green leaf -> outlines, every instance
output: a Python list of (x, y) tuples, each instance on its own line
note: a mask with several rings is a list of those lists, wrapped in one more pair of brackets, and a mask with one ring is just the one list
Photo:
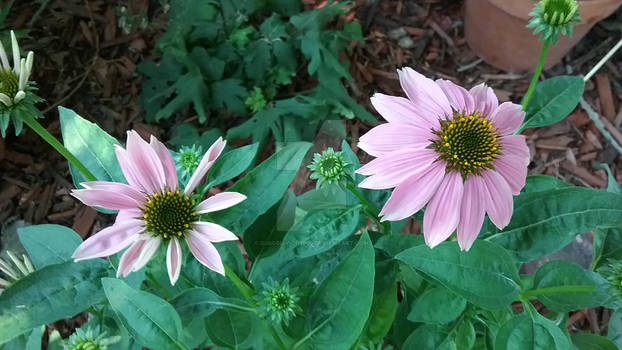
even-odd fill
[(262, 214), (275, 204), (283, 195), (299, 168), (305, 155), (310, 147), (309, 143), (299, 142), (290, 144), (279, 151), (250, 171), (227, 190), (241, 193), (247, 196), (246, 200), (226, 210), (214, 213), (210, 215), (217, 223), (230, 229), (237, 234), (241, 234)]
[(240, 312), (224, 310), (217, 310), (205, 319), (205, 324), (208, 335), (215, 345), (226, 347), (232, 349), (241, 349), (252, 348), (252, 344), (256, 339), (259, 334), (257, 333), (259, 320), (255, 314), (246, 312)]
[(445, 242), (432, 249), (424, 245), (410, 248), (398, 254), (395, 258), (402, 261), (425, 275), (429, 280), (442, 285), (476, 305), (491, 310), (503, 308), (514, 301), (519, 291), (519, 287), (515, 281), (519, 281), (518, 271), (512, 258), (503, 248), (482, 240), (477, 240), (468, 252), (461, 252), (456, 242)]
[(476, 339), (476, 333), (472, 322), (466, 319), (461, 322), (462, 323), (458, 326), (456, 334), (456, 339), (455, 339), (458, 350), (468, 350), (473, 349), (474, 344)]
[(328, 250), (352, 234), (358, 229), (359, 217), (361, 209), (359, 205), (352, 207), (324, 209), (311, 212), (305, 216), (305, 218), (294, 226), (290, 230), (285, 236), (282, 243), (281, 248), (277, 254), (283, 254), (294, 259), (303, 258), (318, 254)]
[(123, 325), (137, 342), (144, 346), (156, 349), (188, 349), (181, 341), (182, 337), (182, 329), (180, 317), (171, 305), (153, 294), (133, 289), (120, 279), (102, 278), (102, 285), (108, 301)]
[(247, 169), (253, 162), (257, 154), (259, 143), (253, 143), (253, 144), (233, 149), (218, 158), (214, 164), (209, 170), (206, 187), (216, 186), (237, 176)]
[(386, 252), (389, 256), (394, 257), (403, 251), (407, 249), (425, 244), (424, 240), (423, 235), (406, 234), (392, 234), (388, 235), (384, 235), (379, 238), (375, 245), (376, 248)]
[(516, 198), (512, 220), (504, 230), (487, 239), (505, 248), (520, 262), (530, 261), (561, 249), (573, 240), (576, 235), (597, 228), (609, 228), (622, 226), (622, 196), (599, 190), (575, 187), (569, 187), (554, 190), (523, 194)]
[(40, 269), (46, 266), (70, 261), (73, 253), (78, 246), (82, 243), (82, 238), (74, 231), (70, 228), (58, 225), (46, 224), (42, 225), (37, 225), (18, 228), (18, 233), (20, 241), (28, 253), (33, 264), (36, 269)]
[(576, 76), (557, 76), (546, 80), (537, 84), (531, 100), (526, 109), (526, 114), (525, 121), (519, 132), (526, 128), (540, 127), (553, 124), (565, 118), (568, 114), (574, 110), (583, 94), (585, 84), (582, 77)]
[(466, 300), (447, 289), (441, 286), (429, 289), (415, 299), (411, 307), (411, 311), (408, 316), (408, 320), (412, 322), (417, 322), (431, 324), (444, 324), (454, 320), (466, 309)]
[[(59, 116), (64, 145), (98, 180), (103, 181), (125, 182), (125, 178), (117, 161), (113, 146), (120, 144), (117, 140), (108, 134), (97, 125), (86, 120), (72, 110), (58, 106)], [(70, 164), (70, 169), (75, 187), (80, 188), (79, 183), (88, 181), (74, 166)]]
[(450, 350), (455, 349), (456, 345), (453, 341), (449, 339), (449, 332), (446, 327), (435, 325), (423, 325), (416, 328), (405, 341), (401, 349), (433, 350)]
[(46, 266), (21, 279), (3, 292), (0, 297), (0, 344), (5, 342), (22, 333), (35, 327), (53, 322), (63, 318), (72, 317), (94, 304), (104, 300), (104, 295), (101, 289), (100, 279), (108, 275), (110, 271), (105, 261), (99, 259), (83, 261), (78, 263), (68, 262)]
[(551, 176), (543, 175), (529, 175), (526, 179), (526, 183), (523, 189), (522, 188), (522, 193), (528, 193), (539, 192), (570, 187), (570, 185), (563, 181), (557, 178)]
[(578, 350), (619, 350), (618, 346), (610, 340), (606, 338), (596, 334), (584, 333), (576, 333), (571, 335), (572, 342)]
[(591, 268), (594, 270), (604, 265), (609, 259), (616, 260), (622, 260), (622, 229), (610, 228), (612, 229), (598, 229), (594, 230), (593, 247), (593, 260)]
[(247, 311), (251, 310), (251, 306), (246, 302), (240, 299), (234, 298), (226, 298), (222, 297), (210, 289), (198, 287), (187, 289), (170, 300), (170, 304), (176, 309), (181, 318), (184, 323), (188, 323), (194, 319), (207, 317), (220, 308), (227, 308), (240, 311), (240, 310)]
[(243, 85), (243, 83), (240, 79), (230, 78), (213, 82), (210, 86), (212, 102), (215, 106), (228, 108), (233, 112), (239, 114), (244, 114), (246, 111), (246, 106), (244, 102), (248, 95), (247, 89)]
[(351, 252), (332, 272), (322, 283), (310, 298), (304, 322), (305, 335), (291, 348), (296, 349), (302, 346), (306, 348), (347, 349), (354, 343), (363, 329), (372, 304), (374, 281), (374, 249), (368, 234), (364, 233), (355, 247)]
[(361, 335), (359, 343), (362, 344), (367, 344), (371, 343), (375, 344), (380, 343), (389, 331), (395, 318), (396, 311), (398, 306), (397, 291), (397, 285), (393, 279), (388, 288), (378, 291), (376, 287), (369, 316)]
[(199, 117), (199, 122), (206, 122), (206, 116), (204, 102), (209, 90), (200, 74), (196, 74), (192, 72), (188, 72), (188, 73), (178, 77), (174, 85), (169, 89), (175, 91), (176, 96), (171, 100), (161, 109), (155, 114), (155, 120), (157, 121), (168, 118), (183, 107), (192, 102), (193, 106)]
[[(534, 276), (533, 287), (536, 290), (548, 290), (549, 292), (538, 295), (538, 299), (550, 309), (559, 312), (567, 312), (580, 309), (600, 306), (609, 304), (614, 298), (607, 289), (609, 282), (597, 273), (583, 269), (582, 267), (573, 262), (562, 260), (551, 261), (541, 266), (536, 272)], [(562, 290), (562, 292), (555, 293), (556, 288)]]
[(608, 182), (606, 190), (609, 192), (614, 193), (620, 195), (622, 195), (622, 185), (618, 184), (616, 180), (613, 176), (611, 172), (611, 170), (608, 164), (601, 164), (602, 167), (606, 170), (608, 177)]
[(512, 350), (516, 349), (527, 350), (565, 350), (570, 349), (569, 340), (560, 329), (551, 321), (541, 316), (534, 311), (535, 314), (533, 318), (526, 314), (520, 314), (505, 322), (497, 334), (494, 344), (494, 350)]
[(614, 342), (618, 348), (622, 348), (622, 310), (618, 309), (611, 315), (609, 323), (608, 330), (607, 334), (608, 338)]

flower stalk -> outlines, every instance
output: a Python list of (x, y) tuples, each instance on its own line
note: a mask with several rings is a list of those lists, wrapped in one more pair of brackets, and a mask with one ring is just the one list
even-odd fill
[(522, 104), (522, 111), (526, 110), (526, 109), (535, 89), (537, 83), (541, 74), (548, 51), (551, 45), (551, 40), (547, 38), (544, 42), (540, 53), (540, 57), (530, 84), (528, 89), (523, 99)]

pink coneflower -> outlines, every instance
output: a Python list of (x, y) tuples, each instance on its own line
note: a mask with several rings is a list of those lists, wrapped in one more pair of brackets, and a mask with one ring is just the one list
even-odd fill
[(155, 253), (161, 243), (167, 244), (166, 262), (171, 285), (179, 278), (182, 261), (182, 253), (180, 241), (185, 240), (190, 250), (197, 260), (207, 267), (224, 275), (224, 267), (218, 252), (212, 243), (238, 239), (236, 235), (223, 227), (213, 223), (200, 221), (200, 214), (221, 210), (232, 206), (244, 200), (246, 196), (233, 192), (225, 192), (217, 194), (199, 202), (201, 198), (193, 192), (225, 147), (226, 142), (219, 138), (206, 152), (183, 191), (179, 189), (176, 167), (173, 159), (167, 148), (152, 135), (150, 143), (145, 142), (135, 131), (128, 131), (127, 149), (117, 146), (115, 150), (117, 158), (128, 184), (102, 181), (86, 182), (81, 185), (86, 189), (74, 190), (71, 194), (87, 205), (96, 206), (119, 211), (114, 225), (100, 231), (82, 243), (74, 252), (73, 257), (76, 261), (113, 255), (130, 245), (121, 258), (117, 273), (124, 276), (143, 267)]
[(356, 171), (369, 176), (358, 186), (371, 189), (395, 188), (380, 213), (382, 220), (396, 221), (409, 217), (427, 205), (423, 221), (423, 228), (426, 244), (433, 247), (444, 241), (457, 229), (457, 238), (461, 249), (468, 250), (478, 235), (486, 213), (494, 224), (501, 230), (509, 223), (513, 210), (513, 195), (518, 194), (524, 185), (529, 161), (529, 151), (523, 136), (511, 134), (522, 124), (524, 116), (520, 105), (509, 102), (500, 104), (492, 89), (481, 83), (468, 91), (447, 80), (431, 80), (408, 67), (398, 71), (401, 85), (408, 98), (376, 94), (371, 99), (373, 106), (389, 122), (375, 127), (360, 138), (359, 147), (376, 158)]

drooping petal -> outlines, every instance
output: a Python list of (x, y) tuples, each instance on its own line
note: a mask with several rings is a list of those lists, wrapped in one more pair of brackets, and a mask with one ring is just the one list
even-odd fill
[(177, 171), (174, 160), (169, 151), (163, 143), (158, 140), (152, 135), (150, 141), (150, 145), (158, 156), (162, 165), (164, 172), (166, 185), (169, 189), (174, 190), (178, 187), (178, 180)]
[(161, 238), (157, 236), (152, 236), (145, 239), (145, 242), (140, 254), (133, 266), (131, 271), (137, 271), (146, 265), (153, 256), (157, 250), (161, 242)]
[(408, 124), (426, 128), (432, 128), (437, 124), (431, 123), (429, 117), (422, 117), (415, 107), (415, 106), (409, 99), (401, 97), (387, 95), (380, 93), (375, 93), (370, 99), (372, 104), (379, 114), (386, 120), (391, 123), (404, 124)]
[(197, 207), (197, 213), (201, 214), (206, 213), (222, 210), (228, 208), (237, 204), (243, 201), (247, 198), (245, 195), (235, 192), (222, 192), (208, 198), (200, 203)]
[(76, 261), (109, 256), (115, 254), (123, 249), (138, 238), (139, 233), (143, 232), (142, 221), (138, 220), (128, 220), (103, 229), (86, 240), (74, 251), (72, 258)]
[(409, 217), (421, 209), (432, 197), (441, 183), (445, 175), (445, 162), (438, 161), (432, 164), (427, 171), (416, 174), (408, 178), (394, 189), (389, 199), (385, 204), (380, 213), (382, 217), (381, 221), (397, 221)]
[(448, 238), (457, 227), (460, 217), (460, 209), (462, 201), (464, 187), (462, 177), (460, 173), (453, 171), (446, 175), (433, 197), (432, 197), (425, 210), (423, 222), (424, 237), (427, 245), (432, 248), (439, 244)]
[(226, 145), (226, 141), (219, 137), (210, 147), (206, 153), (205, 153), (195, 171), (188, 182), (184, 191), (185, 194), (190, 194), (203, 179), (213, 164), (215, 160), (219, 157)]
[(129, 130), (127, 137), (127, 144), (126, 146), (129, 157), (133, 163), (133, 168), (138, 176), (138, 179), (148, 193), (154, 193), (162, 190), (166, 185), (164, 170), (163, 166), (158, 155), (152, 147), (134, 130)]
[(141, 178), (142, 175), (135, 168), (135, 166), (129, 155), (129, 153), (119, 145), (115, 145), (115, 152), (117, 160), (123, 173), (125, 178), (129, 185), (145, 193), (151, 193), (143, 184), (143, 180)]
[(89, 206), (96, 206), (106, 208), (111, 210), (134, 209), (139, 208), (143, 201), (139, 199), (142, 195), (129, 186), (121, 183), (107, 183), (109, 184), (98, 185), (91, 188), (80, 189), (72, 190), (71, 194), (83, 203)]
[(486, 210), (490, 219), (497, 228), (502, 229), (507, 226), (511, 219), (513, 208), (513, 199), (512, 192), (508, 184), (498, 172), (490, 170), (488, 170), (481, 173), (486, 186), (487, 191), (487, 195), (485, 198), (485, 204)]
[(472, 114), (475, 108), (475, 103), (473, 97), (467, 90), (460, 86), (459, 86), (448, 80), (439, 79), (435, 82), (444, 92), (452, 108), (456, 111), (463, 112), (467, 114)]
[(503, 134), (509, 134), (517, 130), (523, 122), (525, 114), (522, 110), (521, 105), (515, 104), (511, 102), (504, 102), (495, 109), (490, 116), (490, 118), (493, 122), (495, 127)]
[(409, 177), (418, 173), (426, 171), (429, 167), (437, 158), (437, 153), (433, 150), (425, 148), (426, 149), (405, 149), (397, 150), (389, 154), (377, 158), (355, 171), (363, 175), (371, 175), (362, 181), (358, 186), (362, 188), (373, 189), (385, 189), (395, 187), (401, 183)]
[(437, 138), (430, 129), (423, 128), (410, 125), (402, 124), (386, 123), (376, 126), (370, 130), (359, 139), (358, 147), (362, 149), (369, 154), (376, 157), (388, 154), (394, 151), (405, 148), (411, 148), (422, 149), (431, 144), (430, 140)]
[(104, 181), (91, 181), (80, 183), (86, 189), (97, 190), (101, 190), (120, 193), (133, 199), (140, 205), (146, 200), (146, 195), (142, 192), (133, 187), (123, 183)]
[(529, 148), (526, 143), (525, 137), (522, 135), (509, 135), (501, 138), (499, 142), (502, 148), (503, 155), (510, 155), (520, 159), (522, 164), (526, 166), (530, 163), (530, 155)]
[(224, 276), (225, 273), (223, 264), (220, 256), (217, 250), (211, 242), (204, 236), (196, 232), (190, 232), (187, 236), (186, 242), (187, 242), (191, 252), (200, 263), (214, 271)]
[(172, 237), (168, 245), (166, 258), (167, 268), (171, 285), (175, 285), (175, 284), (179, 277), (182, 263), (182, 253), (180, 244), (176, 237)]
[(524, 163), (522, 159), (511, 154), (505, 154), (495, 162), (493, 165), (497, 171), (501, 174), (508, 184), (511, 190), (513, 195), (518, 195), (525, 185), (528, 167)]
[(483, 180), (480, 176), (476, 176), (470, 175), (464, 185), (464, 191), (460, 211), (460, 217), (457, 229), (457, 239), (461, 250), (468, 251), (477, 237), (481, 229), (485, 216), (484, 200), (486, 191), (486, 186)]
[(121, 276), (127, 277), (132, 270), (133, 267), (140, 255), (147, 240), (137, 240), (125, 251), (120, 260), (116, 275), (117, 278)]
[(498, 100), (494, 92), (494, 90), (483, 83), (482, 83), (474, 87), (469, 90), (469, 93), (473, 96), (475, 104), (475, 110), (486, 116), (490, 116), (490, 114), (499, 106)]
[(203, 222), (199, 221), (194, 223), (194, 230), (199, 234), (204, 235), (209, 241), (214, 242), (218, 242), (234, 240), (238, 240), (238, 237), (233, 233), (227, 229), (217, 224), (209, 222)]
[(449, 101), (441, 88), (432, 80), (408, 67), (406, 67), (398, 71), (401, 86), (418, 111), (420, 111), (419, 115), (428, 119), (431, 124), (436, 128), (439, 124), (438, 119), (447, 117), (452, 115), (452, 110)]
[(20, 59), (21, 55), (20, 54), (19, 47), (15, 34), (13, 30), (11, 30), (12, 53), (13, 53), (13, 62), (14, 66), (13, 69), (16, 74), (20, 74)]

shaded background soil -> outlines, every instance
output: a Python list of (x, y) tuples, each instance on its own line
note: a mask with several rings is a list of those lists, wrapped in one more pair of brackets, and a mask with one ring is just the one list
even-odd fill
[[(61, 136), (56, 107), (61, 105), (72, 109), (122, 140), (126, 129), (135, 128), (144, 135), (153, 134), (166, 141), (171, 131), (144, 123), (138, 101), (142, 79), (133, 71), (140, 61), (158, 56), (153, 49), (157, 38), (166, 28), (167, 16), (159, 1), (138, 0), (129, 2), (115, 1), (44, 0), (40, 1), (16, 1), (4, 27), (22, 29), (22, 49), (35, 51), (35, 64), (32, 79), (38, 81), (39, 93), (46, 101), (39, 106), (44, 112), (43, 124), (56, 136)], [(359, 20), (365, 31), (365, 42), (353, 44), (353, 54), (342, 59), (349, 61), (354, 81), (350, 92), (363, 105), (373, 112), (368, 98), (375, 91), (397, 95), (401, 94), (395, 69), (404, 66), (410, 66), (431, 77), (448, 79), (469, 87), (484, 80), (492, 86), (501, 100), (519, 101), (528, 87), (530, 75), (509, 73), (492, 67), (480, 60), (464, 41), (463, 1), (447, 0), (392, 0), (372, 1), (356, 0), (348, 17)], [(18, 137), (8, 134), (6, 139), (0, 138), (0, 221), (3, 225), (0, 235), (0, 251), (8, 247), (7, 233), (18, 219), (31, 224), (54, 223), (72, 227), (84, 237), (109, 223), (110, 218), (82, 205), (68, 195), (72, 185), (66, 162), (35, 134), (27, 129)], [(619, 183), (622, 179), (622, 159), (582, 109), (576, 109), (567, 119), (549, 127), (525, 131), (532, 154), (530, 173), (551, 175), (576, 185), (602, 188), (606, 186), (606, 175), (599, 163), (609, 164)], [(576, 74), (585, 74), (617, 41), (622, 30), (622, 9), (595, 27), (561, 63), (544, 72), (544, 77), (566, 74), (569, 69)], [(622, 121), (622, 53), (617, 53), (587, 85), (584, 97), (601, 116), (608, 119), (618, 132), (613, 135), (622, 144), (620, 129)], [(601, 308), (577, 311), (570, 317), (569, 327), (589, 329), (593, 332), (605, 334), (610, 311)], [(120, 5), (126, 5), (132, 13), (147, 12), (148, 26), (143, 29), (136, 25), (127, 34), (119, 28), (115, 9)], [(373, 125), (354, 120), (346, 123), (355, 151), (357, 138)], [(313, 186), (303, 170), (292, 186), (297, 192)], [(54, 325), (66, 336), (81, 320), (75, 319)], [(304, 5), (309, 8), (323, 5), (323, 1), (305, 0)], [(363, 164), (370, 159), (364, 153), (359, 152)], [(396, 30), (407, 33), (396, 40)], [(407, 230), (418, 232), (417, 224), (413, 224)], [(194, 115), (182, 115), (186, 120)], [(333, 141), (317, 140), (322, 144)]]

